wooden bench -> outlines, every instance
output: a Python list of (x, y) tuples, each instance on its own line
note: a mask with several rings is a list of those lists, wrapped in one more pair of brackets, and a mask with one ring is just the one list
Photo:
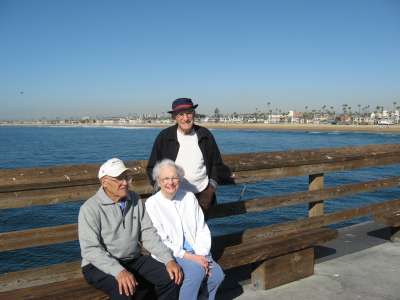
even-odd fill
[[(241, 234), (234, 234), (215, 238), (213, 252), (216, 259), (225, 270), (257, 262), (262, 262), (254, 271), (251, 276), (253, 287), (260, 289), (267, 289), (312, 275), (314, 271), (314, 253), (313, 246), (321, 244), (337, 237), (336, 229), (323, 228), (308, 230), (289, 235), (279, 235), (271, 238), (257, 234), (261, 228), (247, 231), (245, 239), (238, 243), (241, 238)], [(0, 275), (0, 290), (9, 289), (0, 293), (0, 299), (108, 299), (106, 295), (100, 291), (87, 284), (82, 276), (79, 262), (61, 264)], [(7, 278), (8, 286), (2, 286), (3, 278)]]
[[(215, 258), (225, 270), (247, 265), (251, 265), (254, 270), (250, 277), (255, 288), (269, 288), (311, 275), (314, 268), (314, 257), (313, 246), (322, 244), (336, 237), (337, 231), (324, 227), (359, 217), (375, 215), (385, 216), (385, 221), (392, 220), (388, 225), (396, 228), (400, 225), (387, 216), (400, 209), (400, 199), (389, 200), (360, 207), (329, 213), (324, 213), (324, 201), (339, 199), (346, 196), (393, 187), (400, 187), (400, 176), (392, 177), (366, 182), (359, 182), (337, 186), (324, 187), (324, 173), (349, 170), (400, 163), (400, 144), (322, 149), (224, 155), (223, 160), (233, 173), (234, 183), (239, 184), (297, 176), (309, 176), (308, 190), (298, 192), (220, 204), (210, 211), (210, 219), (259, 212), (282, 207), (302, 204), (309, 205), (308, 216), (298, 220), (245, 230), (238, 234), (221, 236), (214, 239), (212, 250)], [(76, 165), (28, 169), (0, 170), (0, 209), (11, 209), (41, 205), (52, 205), (85, 199), (91, 196), (98, 188), (97, 172), (99, 165)], [(8, 273), (0, 275), (0, 299), (107, 299), (106, 295), (90, 286), (83, 279), (79, 262), (72, 262)], [(77, 224), (64, 225), (0, 233), (0, 251), (8, 251), (75, 241)], [(133, 189), (143, 196), (150, 193), (152, 189), (148, 182), (145, 170), (146, 161), (133, 161), (128, 164), (136, 172)]]
[[(225, 247), (221, 257), (217, 256), (217, 260), (224, 269), (228, 269), (254, 263), (261, 262), (253, 271), (251, 275), (252, 286), (257, 289), (268, 289), (310, 276), (314, 273), (314, 250), (313, 246), (320, 245), (337, 237), (337, 230), (326, 228), (318, 228), (290, 234), (281, 235), (270, 238), (263, 236), (249, 239), (239, 244)], [(217, 242), (213, 253), (218, 254), (218, 249), (219, 243)]]
[(375, 222), (383, 224), (390, 227), (391, 233), (390, 241), (395, 242), (400, 242), (400, 210), (394, 210), (396, 211), (387, 212), (382, 214), (376, 214), (374, 217)]

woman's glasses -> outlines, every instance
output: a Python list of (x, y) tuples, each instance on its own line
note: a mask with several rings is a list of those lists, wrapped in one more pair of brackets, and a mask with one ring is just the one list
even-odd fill
[(179, 181), (179, 177), (166, 177), (159, 179), (162, 180), (160, 181), (164, 183), (171, 182), (177, 182)]

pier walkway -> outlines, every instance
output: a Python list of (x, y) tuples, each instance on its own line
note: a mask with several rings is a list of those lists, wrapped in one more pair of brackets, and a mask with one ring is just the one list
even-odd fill
[(291, 300), (321, 299), (326, 300), (353, 300), (357, 299), (370, 300), (400, 300), (400, 243), (393, 243), (388, 241), (390, 234), (387, 228), (372, 222), (368, 222), (340, 229), (338, 238), (317, 249), (315, 271), (313, 276), (268, 290), (262, 291), (255, 291), (250, 284), (249, 280), (240, 281), (240, 286), (234, 287), (232, 282), (226, 283), (225, 290), (219, 295), (218, 300), (236, 299), (241, 300), (266, 300), (270, 299)]

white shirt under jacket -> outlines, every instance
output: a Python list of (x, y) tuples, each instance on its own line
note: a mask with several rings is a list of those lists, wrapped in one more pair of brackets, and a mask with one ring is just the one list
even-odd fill
[(202, 211), (194, 194), (191, 192), (179, 189), (172, 201), (164, 196), (160, 191), (146, 200), (145, 204), (147, 212), (151, 219), (153, 224), (165, 245), (171, 249), (175, 257), (182, 258), (185, 253), (183, 246), (183, 241), (184, 233), (187, 240), (194, 250), (195, 254), (204, 256), (209, 254), (211, 247), (211, 235), (208, 227), (204, 220), (204, 216)]

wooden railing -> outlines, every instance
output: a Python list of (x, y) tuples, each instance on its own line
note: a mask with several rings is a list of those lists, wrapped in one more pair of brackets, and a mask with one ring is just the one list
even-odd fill
[[(273, 208), (304, 203), (309, 204), (309, 217), (304, 219), (244, 230), (239, 233), (218, 237), (217, 244), (234, 245), (239, 239), (241, 243), (263, 237), (271, 238), (288, 237), (293, 234), (352, 219), (373, 214), (389, 212), (400, 207), (400, 199), (394, 199), (328, 214), (324, 213), (324, 200), (334, 200), (340, 197), (392, 187), (400, 186), (400, 176), (365, 182), (360, 182), (326, 188), (324, 186), (324, 174), (330, 172), (346, 171), (362, 168), (396, 164), (400, 164), (400, 144), (372, 145), (367, 146), (279, 152), (238, 154), (222, 156), (225, 163), (232, 173), (233, 183), (247, 183), (296, 176), (309, 176), (309, 190), (284, 195), (272, 196), (221, 204), (211, 209), (209, 218), (215, 218), (268, 210)], [(38, 205), (56, 205), (60, 203), (88, 199), (99, 187), (97, 176), (98, 165), (87, 164), (39, 168), (0, 170), (0, 209), (20, 208)], [(63, 225), (0, 233), (0, 252), (67, 242), (77, 240), (77, 224), (67, 224)], [(22, 288), (80, 277), (79, 264), (73, 262), (0, 275), (0, 292)], [(135, 172), (132, 188), (145, 198), (151, 191), (145, 172), (146, 161), (131, 161), (127, 163)], [(221, 258), (222, 264), (225, 268), (238, 266), (241, 262), (223, 255), (230, 252), (227, 247)], [(60, 269), (65, 270), (57, 278)]]

